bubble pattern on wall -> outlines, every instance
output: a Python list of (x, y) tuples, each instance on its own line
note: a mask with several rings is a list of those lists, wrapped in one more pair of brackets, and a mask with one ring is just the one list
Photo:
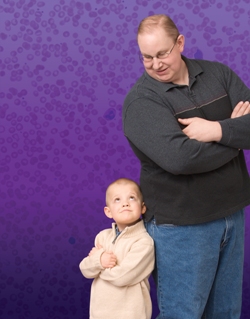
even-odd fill
[[(76, 1), (72, 0), (2, 0), (0, 7), (0, 153), (0, 245), (1, 249), (0, 270), (0, 289), (5, 292), (0, 296), (0, 318), (30, 319), (45, 319), (88, 318), (90, 281), (83, 278), (78, 267), (80, 261), (91, 249), (95, 235), (102, 229), (111, 225), (103, 213), (105, 187), (115, 179), (124, 176), (139, 180), (139, 164), (122, 133), (121, 115), (123, 99), (130, 88), (143, 71), (143, 67), (139, 60), (136, 39), (136, 30), (141, 19), (150, 14), (163, 13), (170, 15), (186, 38), (185, 55), (191, 58), (215, 60), (228, 64), (250, 86), (250, 63), (249, 59), (250, 41), (249, 0), (197, 0), (187, 1), (161, 0), (157, 1), (145, 0), (128, 1), (114, 0)], [(246, 253), (242, 319), (246, 319), (250, 312), (249, 257), (250, 220), (247, 214), (246, 227)], [(250, 154), (246, 151), (246, 160), (250, 168)], [(154, 316), (158, 312), (154, 295)]]

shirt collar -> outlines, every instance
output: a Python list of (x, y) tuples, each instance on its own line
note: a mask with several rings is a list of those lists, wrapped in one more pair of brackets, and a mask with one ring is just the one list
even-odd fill
[[(197, 61), (193, 59), (189, 59), (182, 55), (183, 56), (181, 56), (185, 63), (188, 69), (189, 76), (190, 82), (190, 86), (189, 84), (190, 88), (192, 85), (196, 80), (197, 75), (198, 75), (204, 72), (202, 68), (198, 63)], [(161, 82), (156, 80), (147, 74), (146, 70), (145, 73), (146, 78), (149, 80), (149, 81), (154, 83), (154, 85), (158, 85), (157, 86), (165, 91), (167, 91), (174, 87), (180, 87), (184, 85), (181, 85), (175, 84), (171, 82), (165, 83), (167, 82)]]
[(116, 224), (115, 227), (116, 236), (121, 235), (119, 234), (123, 231), (119, 231), (118, 226)]
[(115, 237), (113, 241), (111, 242), (114, 244), (119, 235), (120, 235), (122, 231), (119, 231), (118, 227), (115, 223), (114, 229), (115, 227)]

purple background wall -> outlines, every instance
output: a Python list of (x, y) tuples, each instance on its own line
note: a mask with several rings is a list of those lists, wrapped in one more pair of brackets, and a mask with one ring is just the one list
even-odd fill
[[(78, 266), (79, 262), (91, 249), (96, 232), (111, 225), (103, 212), (105, 187), (114, 179), (124, 176), (139, 180), (139, 165), (122, 133), (121, 116), (122, 103), (126, 93), (144, 69), (136, 56), (138, 51), (135, 35), (138, 24), (145, 16), (156, 13), (166, 13), (172, 17), (186, 38), (185, 56), (224, 62), (233, 68), (250, 88), (250, 62), (249, 58), (250, 42), (250, 0), (227, 0), (159, 1), (141, 0), (133, 1), (111, 0), (76, 1), (64, 0), (0, 0), (0, 7), (0, 149), (1, 153), (0, 168), (0, 311), (0, 319), (45, 319), (88, 318), (90, 281), (81, 276)], [(242, 319), (250, 318), (250, 217), (246, 213), (246, 237)], [(157, 312), (154, 285), (151, 293), (155, 305), (154, 316)], [(246, 158), (250, 169), (250, 153), (246, 151)]]

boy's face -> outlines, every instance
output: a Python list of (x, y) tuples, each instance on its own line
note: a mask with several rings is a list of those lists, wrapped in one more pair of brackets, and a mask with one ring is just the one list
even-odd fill
[(146, 208), (143, 202), (142, 203), (141, 195), (136, 185), (132, 183), (124, 183), (120, 184), (115, 184), (110, 186), (107, 192), (106, 198), (107, 206), (103, 209), (108, 218), (113, 218), (117, 225), (121, 232), (126, 226), (130, 226), (136, 223), (140, 219), (141, 214), (145, 214)]

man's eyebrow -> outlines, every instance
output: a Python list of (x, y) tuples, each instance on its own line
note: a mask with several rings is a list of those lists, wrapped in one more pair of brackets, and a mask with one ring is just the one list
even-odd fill
[[(160, 53), (163, 53), (168, 52), (172, 49), (167, 49), (169, 50), (161, 50), (157, 52), (155, 56), (156, 56)], [(152, 57), (150, 54), (144, 53), (140, 53), (145, 56), (149, 56)]]

